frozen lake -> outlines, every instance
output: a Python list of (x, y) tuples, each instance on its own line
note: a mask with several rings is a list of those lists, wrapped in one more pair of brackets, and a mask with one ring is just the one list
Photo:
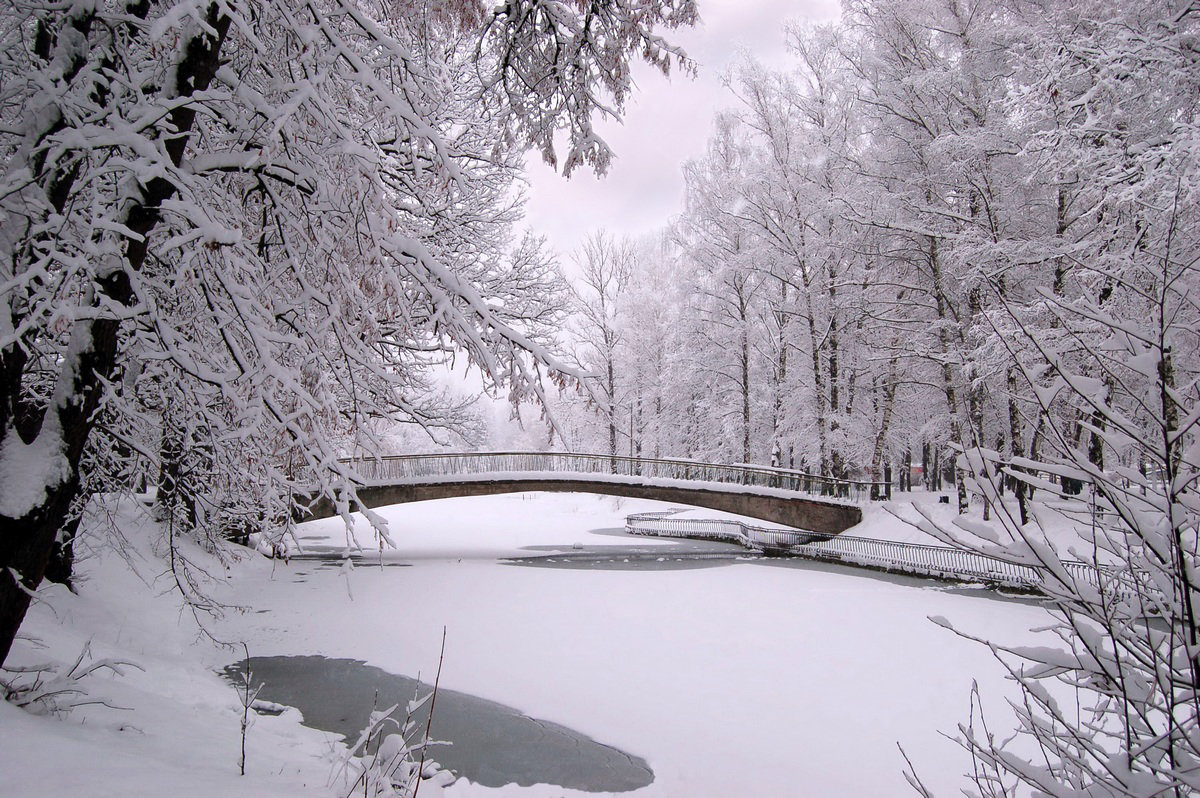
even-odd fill
[[(979, 680), (992, 721), (1002, 721), (1005, 684), (1001, 669), (985, 649), (933, 624), (928, 616), (942, 616), (973, 633), (1025, 641), (1046, 616), (1040, 606), (969, 589), (791, 560), (751, 557), (733, 547), (629, 538), (619, 532), (625, 515), (658, 505), (587, 495), (512, 495), (413, 504), (384, 509), (399, 548), (349, 569), (321, 559), (279, 564), (271, 579), (237, 586), (261, 613), (237, 621), (257, 641), (253, 656), (316, 654), (363, 661), (386, 672), (432, 679), (444, 625), (448, 634), (441, 686), (504, 704), (532, 717), (557, 723), (648, 762), (655, 781), (623, 796), (825, 795), (892, 796), (906, 792), (900, 743), (928, 785), (953, 794), (970, 764), (958, 747), (940, 735), (968, 717), (970, 683)], [(447, 795), (573, 795), (575, 791), (543, 785), (492, 789), (461, 779)], [(339, 520), (303, 525), (305, 548), (328, 552), (344, 543)]]

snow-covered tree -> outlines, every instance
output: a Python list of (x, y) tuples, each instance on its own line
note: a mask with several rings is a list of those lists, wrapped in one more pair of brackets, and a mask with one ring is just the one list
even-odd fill
[[(792, 31), (790, 43), (799, 65), (791, 72), (771, 72), (751, 62), (741, 70), (738, 83), (744, 109), (742, 115), (756, 153), (744, 188), (745, 206), (742, 216), (762, 242), (758, 259), (776, 290), (765, 295), (775, 332), (771, 358), (774, 364), (778, 446), (781, 430), (787, 431), (789, 449), (796, 443), (810, 438), (803, 455), (821, 474), (847, 477), (849, 463), (866, 461), (860, 433), (871, 425), (861, 412), (871, 357), (859, 345), (864, 333), (863, 282), (871, 231), (858, 222), (866, 190), (855, 168), (862, 135), (856, 127), (855, 97), (838, 46), (839, 32), (827, 27)], [(787, 359), (789, 348), (799, 357)]]
[[(519, 150), (531, 145), (555, 162), (555, 131), (567, 129), (565, 171), (584, 163), (603, 170), (611, 154), (591, 126), (596, 115), (618, 113), (630, 90), (629, 57), (642, 57), (664, 69), (682, 58), (655, 30), (694, 22), (692, 0), (509, 3), (327, 0), (299, 4), (237, 0), (61, 4), (19, 0), (0, 7), (0, 297), (0, 660), (2, 664), (55, 545), (88, 491), (114, 486), (119, 446), (165, 466), (173, 488), (189, 474), (253, 474), (237, 484), (254, 484), (275, 498), (268, 523), (288, 518), (292, 491), (315, 488), (332, 497), (349, 520), (355, 475), (337, 460), (348, 440), (370, 451), (369, 418), (384, 417), (437, 425), (443, 420), (422, 373), (429, 362), (457, 350), (495, 381), (535, 394), (551, 357), (540, 344), (544, 317), (522, 301), (489, 302), (485, 292), (503, 278), (507, 229), (515, 219), (509, 184)], [(219, 479), (196, 484), (199, 493), (223, 489)]]
[(712, 431), (701, 457), (751, 463), (757, 446), (756, 423), (758, 419), (758, 343), (763, 329), (760, 300), (765, 276), (756, 266), (756, 239), (741, 215), (745, 205), (742, 182), (748, 151), (745, 132), (736, 117), (723, 115), (717, 119), (705, 156), (687, 163), (684, 168), (687, 204), (677, 226), (677, 236), (685, 255), (691, 290), (688, 311), (693, 317), (693, 364), (708, 387), (698, 408)]
[(623, 424), (621, 416), (622, 406), (630, 413), (622, 362), (630, 303), (627, 292), (634, 271), (634, 255), (632, 243), (626, 239), (619, 240), (604, 231), (597, 231), (589, 236), (574, 257), (579, 276), (574, 284), (576, 323), (575, 355), (581, 368), (587, 373), (590, 392), (598, 404), (607, 432), (607, 452), (612, 459), (618, 454), (618, 441)]
[[(981, 795), (1047, 794), (1188, 795), (1200, 788), (1200, 675), (1196, 530), (1200, 521), (1200, 458), (1197, 453), (1200, 309), (1194, 299), (1200, 289), (1200, 243), (1193, 232), (1197, 205), (1180, 190), (1176, 203), (1146, 217), (1141, 245), (1126, 252), (1124, 263), (1108, 297), (1063, 299), (1046, 290), (1037, 312), (1007, 305), (1017, 335), (1009, 345), (1015, 366), (1032, 395), (1047, 434), (1046, 455), (1035, 461), (984, 448), (967, 448), (962, 458), (969, 488), (996, 510), (994, 524), (938, 528), (927, 519), (922, 526), (950, 543), (1039, 569), (1051, 604), (1053, 645), (1019, 646), (984, 639), (1022, 690), (1023, 700), (1013, 705), (1017, 734), (1000, 733), (996, 719), (976, 714), (959, 728), (961, 742), (976, 758), (975, 786)], [(999, 491), (1004, 473), (1037, 489), (1038, 499), (1016, 510)], [(1059, 321), (1062, 338), (1046, 339), (1039, 334), (1038, 316), (1047, 312)], [(1062, 518), (1076, 531), (1077, 544), (1054, 543), (1047, 530), (1062, 526)], [(1075, 434), (1078, 423), (1107, 453), (1098, 463), (1093, 444)], [(1027, 346), (1041, 357), (1036, 369), (1018, 351)], [(1083, 486), (1079, 491), (1063, 491), (1073, 481)], [(1059, 404), (1076, 411), (1063, 416)]]
[(627, 335), (623, 353), (623, 367), (629, 403), (634, 417), (634, 456), (660, 457), (673, 455), (682, 456), (691, 450), (684, 441), (689, 421), (676, 411), (676, 395), (682, 384), (687, 382), (690, 369), (682, 364), (689, 350), (684, 339), (687, 329), (682, 310), (687, 287), (680, 273), (680, 253), (668, 234), (663, 234), (634, 242), (634, 269), (626, 293), (628, 309), (626, 315)]
[[(1194, 49), (1195, 11), (1164, 2), (1117, 8), (1109, 4), (1044, 4), (1008, 20), (1023, 59), (1008, 91), (1026, 129), (1019, 148), (1042, 199), (1026, 211), (1044, 222), (1009, 244), (1014, 261), (1035, 264), (1042, 279), (1022, 294), (1000, 270), (986, 280), (993, 311), (984, 322), (1018, 384), (1010, 388), (1033, 430), (1033, 457), (1018, 457), (978, 440), (964, 442), (960, 464), (970, 474), (966, 484), (994, 510), (994, 522), (928, 529), (948, 541), (1039, 569), (1054, 618), (1047, 644), (1025, 647), (987, 640), (1023, 693), (1014, 706), (1016, 734), (977, 713), (960, 726), (960, 741), (976, 758), (974, 788), (981, 795), (1191, 795), (1200, 787), (1200, 678), (1197, 563), (1200, 515), (1200, 451), (1197, 447), (1200, 308), (1200, 240), (1197, 235), (1195, 88), (1200, 84)], [(1002, 477), (1023, 481), (1032, 491), (1006, 504)], [(1073, 542), (1055, 541), (1046, 530), (1065, 525), (1074, 530)]]

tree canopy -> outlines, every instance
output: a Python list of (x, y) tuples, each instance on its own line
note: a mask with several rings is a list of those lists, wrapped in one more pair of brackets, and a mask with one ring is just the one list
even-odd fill
[(88, 492), (123, 484), (139, 456), (159, 467), (160, 498), (173, 521), (284, 527), (295, 490), (316, 488), (335, 498), (349, 520), (355, 474), (337, 459), (353, 448), (372, 451), (369, 418), (385, 417), (439, 428), (455, 420), (422, 376), (429, 365), (455, 352), (518, 393), (537, 392), (554, 359), (546, 348), (545, 259), (535, 241), (513, 239), (521, 203), (515, 177), (521, 152), (532, 146), (567, 172), (583, 164), (603, 171), (612, 155), (592, 126), (597, 115), (618, 115), (630, 90), (629, 58), (641, 57), (663, 69), (687, 63), (657, 32), (696, 20), (692, 0), (580, 2), (484, 2), (199, 0), (66, 3), (18, 1), (0, 8), (0, 297), (0, 663), (56, 545), (69, 543), (71, 518)]

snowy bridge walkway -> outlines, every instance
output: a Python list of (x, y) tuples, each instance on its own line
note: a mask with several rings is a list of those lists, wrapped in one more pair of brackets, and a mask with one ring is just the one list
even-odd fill
[[(827, 536), (836, 535), (862, 521), (859, 503), (887, 495), (887, 484), (825, 478), (790, 470), (748, 465), (723, 465), (680, 460), (550, 452), (492, 452), (407, 455), (345, 461), (354, 469), (361, 486), (358, 491), (359, 500), (371, 507), (442, 498), (534, 491), (599, 493), (680, 503), (729, 512)], [(333, 515), (333, 503), (324, 498), (311, 502), (309, 519)]]

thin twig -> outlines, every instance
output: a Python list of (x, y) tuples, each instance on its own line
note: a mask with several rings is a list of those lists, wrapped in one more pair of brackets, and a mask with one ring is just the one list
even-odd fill
[(413, 798), (417, 798), (424, 770), (425, 758), (430, 738), (430, 730), (435, 709), (442, 666), (444, 659), (444, 653), (447, 630), (444, 625), (438, 667), (435, 677), (435, 682), (433, 690), (424, 738), (421, 757), (418, 768), (417, 777), (413, 792)]

